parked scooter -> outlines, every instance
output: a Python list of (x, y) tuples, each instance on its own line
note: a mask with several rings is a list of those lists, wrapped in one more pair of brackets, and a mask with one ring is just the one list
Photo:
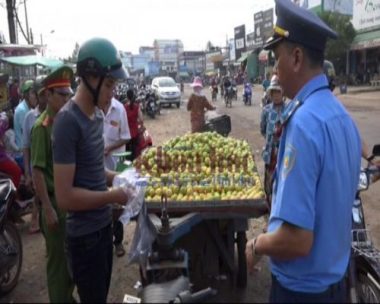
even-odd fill
[(252, 88), (251, 84), (247, 82), (246, 84), (245, 82), (244, 89), (243, 100), (245, 105), (251, 105), (252, 103)]
[[(349, 277), (350, 285), (350, 292), (351, 302), (368, 303), (380, 303), (380, 250), (375, 247), (371, 239), (369, 230), (366, 228), (365, 217), (361, 196), (361, 192), (367, 190), (370, 184), (380, 178), (380, 169), (378, 166), (370, 165), (366, 168), (361, 170), (358, 188), (352, 211), (352, 253), (350, 263), (350, 273)], [(380, 145), (375, 145), (370, 160), (377, 156), (380, 156)]]
[(149, 89), (140, 89), (136, 99), (140, 104), (143, 113), (147, 114), (150, 117), (154, 119), (156, 115), (156, 114), (160, 114), (160, 108), (158, 104), (157, 103), (155, 95), (153, 91)]
[(0, 178), (0, 295), (6, 294), (13, 290), (17, 284), (21, 269), (23, 253), (22, 246), (21, 237), (18, 230), (15, 225), (10, 219), (10, 213), (12, 206), (15, 202), (16, 190), (12, 182), (9, 178)]

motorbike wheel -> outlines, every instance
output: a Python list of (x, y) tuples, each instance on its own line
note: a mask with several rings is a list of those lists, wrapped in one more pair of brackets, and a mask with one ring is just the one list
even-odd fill
[(364, 271), (363, 271), (358, 274), (357, 279), (357, 288), (359, 303), (380, 303), (380, 293), (376, 285), (371, 280), (367, 274), (370, 272)]
[(0, 274), (0, 295), (4, 295), (8, 293), (14, 289), (17, 284), (21, 270), (23, 253), (22, 247), (22, 243), (20, 235), (15, 225), (9, 221), (5, 223), (3, 232), (0, 236), (0, 243), (2, 247), (7, 244), (11, 245), (15, 247), (17, 256), (17, 260), (14, 266), (12, 267), (5, 273)]
[(241, 288), (245, 288), (247, 285), (247, 264), (245, 252), (246, 243), (247, 243), (246, 233), (241, 231), (237, 232), (236, 245), (237, 243), (238, 264), (237, 283), (237, 287)]

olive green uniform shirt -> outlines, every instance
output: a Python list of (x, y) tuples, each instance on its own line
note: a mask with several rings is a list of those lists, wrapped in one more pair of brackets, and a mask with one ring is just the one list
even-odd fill
[(31, 159), (32, 167), (40, 169), (43, 172), (47, 189), (49, 196), (51, 196), (54, 192), (53, 162), (52, 145), (51, 139), (53, 120), (54, 114), (50, 109), (46, 109), (39, 117), (36, 121), (32, 129), (31, 146)]

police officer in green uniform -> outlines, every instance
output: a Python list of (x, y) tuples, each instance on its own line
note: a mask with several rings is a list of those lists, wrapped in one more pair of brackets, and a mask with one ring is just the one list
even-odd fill
[(66, 214), (57, 208), (54, 186), (53, 173), (53, 160), (51, 138), (53, 122), (56, 114), (69, 99), (72, 94), (70, 84), (73, 77), (73, 72), (71, 68), (63, 66), (54, 71), (44, 79), (43, 84), (46, 91), (47, 101), (47, 107), (37, 120), (32, 130), (31, 151), (31, 156), (33, 179), (37, 193), (42, 203), (41, 214), (41, 220), (42, 228), (46, 243), (47, 253), (47, 278), (49, 298), (50, 302), (63, 302), (65, 303), (74, 302), (73, 293), (74, 285), (68, 271), (67, 263), (64, 249), (65, 227), (65, 218)]

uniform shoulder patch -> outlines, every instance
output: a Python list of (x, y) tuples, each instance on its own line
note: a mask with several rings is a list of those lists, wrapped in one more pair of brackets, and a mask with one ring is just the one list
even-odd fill
[(292, 145), (288, 144), (285, 148), (283, 164), (282, 175), (282, 179), (286, 179), (286, 178), (290, 172), (293, 168), (296, 160), (296, 150)]

